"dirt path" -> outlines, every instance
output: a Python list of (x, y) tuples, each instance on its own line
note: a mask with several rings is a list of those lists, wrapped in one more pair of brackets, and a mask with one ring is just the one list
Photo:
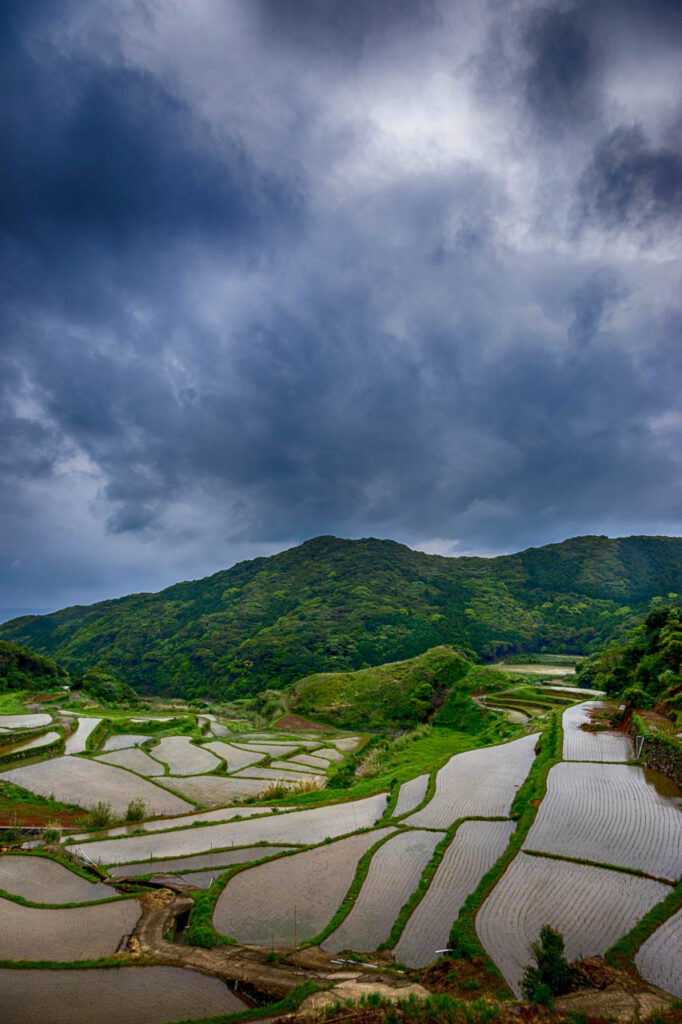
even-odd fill
[[(169, 890), (160, 890), (142, 897), (143, 914), (134, 931), (128, 948), (133, 956), (141, 954), (150, 955), (162, 965), (190, 967), (228, 982), (247, 984), (257, 991), (281, 998), (300, 985), (312, 981), (321, 985), (343, 990), (343, 999), (347, 998), (352, 988), (365, 994), (377, 989), (384, 997), (389, 990), (401, 998), (413, 993), (423, 998), (429, 994), (422, 987), (381, 972), (349, 971), (341, 965), (333, 965), (327, 955), (316, 949), (307, 950), (302, 954), (293, 953), (288, 962), (276, 964), (267, 962), (268, 951), (260, 948), (234, 945), (206, 949), (175, 944), (163, 938), (178, 916), (187, 912), (192, 907), (192, 899), (183, 895), (177, 895)], [(316, 1008), (328, 1001), (333, 1002), (342, 997), (332, 992), (319, 994), (313, 1003)]]

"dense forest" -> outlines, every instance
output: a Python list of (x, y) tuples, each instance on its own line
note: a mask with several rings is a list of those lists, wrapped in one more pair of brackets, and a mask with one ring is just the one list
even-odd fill
[(44, 689), (52, 689), (56, 686), (69, 684), (70, 680), (66, 671), (52, 660), (24, 647), (0, 640), (0, 692), (11, 690), (26, 690), (34, 692)]
[(662, 702), (676, 709), (682, 709), (682, 605), (675, 604), (653, 606), (642, 625), (632, 630), (625, 644), (609, 647), (585, 660), (581, 665), (578, 675), (579, 682), (605, 690), (609, 694), (618, 694), (640, 708), (651, 708)]
[(628, 630), (645, 619), (651, 599), (682, 593), (682, 538), (636, 537), (615, 540), (593, 535), (497, 558), (449, 557), (422, 554), (396, 542), (371, 539), (351, 541), (324, 536), (271, 557), (245, 561), (205, 579), (177, 584), (157, 594), (139, 594), (86, 606), (75, 606), (49, 615), (20, 617), (0, 626), (0, 636), (57, 659), (75, 676), (94, 666), (142, 692), (187, 696), (239, 696), (281, 686), (312, 673), (353, 670), (409, 658), (441, 644), (452, 645), (478, 661), (521, 652), (569, 652), (585, 655), (606, 645), (624, 642)]

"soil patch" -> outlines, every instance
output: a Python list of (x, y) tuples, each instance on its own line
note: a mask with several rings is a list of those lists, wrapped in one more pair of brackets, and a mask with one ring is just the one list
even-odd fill
[(273, 729), (295, 731), (333, 732), (334, 730), (328, 726), (313, 722), (295, 714), (287, 714), (274, 723)]

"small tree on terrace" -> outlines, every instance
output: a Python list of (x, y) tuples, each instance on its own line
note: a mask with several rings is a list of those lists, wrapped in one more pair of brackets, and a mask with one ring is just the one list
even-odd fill
[(531, 947), (536, 966), (529, 965), (525, 970), (522, 982), (522, 991), (525, 997), (540, 1002), (547, 1002), (551, 996), (561, 994), (567, 990), (570, 982), (570, 969), (564, 954), (564, 938), (548, 925), (544, 925), (540, 932), (540, 941), (533, 943)]

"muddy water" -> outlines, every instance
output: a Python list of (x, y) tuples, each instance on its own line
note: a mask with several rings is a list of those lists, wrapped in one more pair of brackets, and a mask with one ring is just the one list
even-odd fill
[(682, 809), (682, 791), (671, 778), (661, 773), (645, 767), (643, 770), (646, 782), (654, 787), (657, 793), (661, 796), (672, 800)]

